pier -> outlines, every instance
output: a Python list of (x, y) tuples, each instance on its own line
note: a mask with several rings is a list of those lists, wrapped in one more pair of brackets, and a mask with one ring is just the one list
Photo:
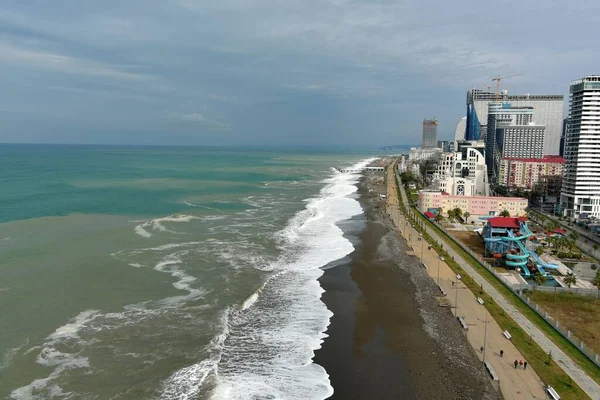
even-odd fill
[(384, 171), (384, 167), (371, 166), (367, 167), (359, 168), (334, 168), (338, 171), (342, 173), (353, 173), (372, 172), (382, 172)]

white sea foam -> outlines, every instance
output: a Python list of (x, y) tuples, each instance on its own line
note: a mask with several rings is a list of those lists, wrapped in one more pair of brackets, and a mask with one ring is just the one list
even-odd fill
[(26, 338), (18, 347), (12, 348), (7, 349), (4, 354), (0, 360), (0, 371), (5, 368), (9, 366), (12, 362), (12, 361), (15, 356), (21, 349), (29, 344), (29, 338)]
[(196, 219), (202, 219), (199, 217), (181, 214), (179, 215), (173, 215), (169, 216), (145, 221), (141, 224), (137, 225), (133, 230), (140, 236), (148, 238), (154, 235), (152, 232), (164, 232), (176, 234), (179, 234), (179, 232), (171, 230), (165, 227), (163, 223), (176, 223), (189, 222)]
[[(293, 399), (324, 399), (334, 394), (326, 370), (312, 362), (314, 351), (320, 347), (332, 314), (320, 299), (323, 290), (318, 281), (324, 266), (349, 254), (354, 250), (352, 243), (343, 236), (343, 232), (336, 224), (362, 213), (362, 208), (356, 199), (350, 197), (357, 189), (356, 184), (361, 175), (332, 172), (332, 176), (324, 181), (325, 185), (319, 196), (306, 201), (306, 208), (295, 215), (284, 229), (276, 233), (283, 251), (282, 256), (265, 269), (277, 272), (244, 301), (239, 310), (232, 310), (230, 333), (222, 358), (215, 373), (217, 385), (213, 393), (213, 399), (250, 399), (263, 397)], [(357, 169), (367, 165), (374, 159), (370, 159), (353, 166)]]
[(89, 368), (89, 361), (87, 357), (82, 357), (75, 354), (63, 352), (57, 349), (59, 345), (79, 340), (79, 331), (94, 319), (99, 313), (95, 310), (87, 310), (82, 312), (66, 324), (58, 328), (51, 334), (47, 338), (36, 358), (36, 362), (41, 365), (55, 368), (48, 377), (34, 380), (30, 384), (17, 388), (11, 392), (10, 397), (17, 400), (26, 399), (30, 400), (45, 399), (49, 399), (68, 395), (58, 385), (53, 383), (64, 372), (71, 369), (82, 368)]

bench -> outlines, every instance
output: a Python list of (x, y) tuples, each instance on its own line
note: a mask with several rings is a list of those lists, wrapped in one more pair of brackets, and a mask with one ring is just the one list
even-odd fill
[(511, 335), (508, 331), (504, 330), (506, 331), (503, 331), (503, 335), (508, 339), (510, 340), (512, 336)]
[(498, 378), (494, 370), (487, 360), (484, 363), (486, 369), (494, 381), (498, 381)]
[(553, 400), (559, 400), (560, 398), (559, 394), (558, 394), (549, 384), (546, 390), (550, 396)]
[(461, 275), (459, 274), (457, 274), (456, 277), (458, 280), (461, 280)]
[(447, 294), (441, 286), (438, 286), (439, 289), (441, 293), (445, 296), (447, 295)]
[(463, 317), (460, 316), (458, 317), (457, 318), (459, 322), (463, 328), (463, 329), (468, 330), (468, 326), (466, 322)]
[(483, 298), (482, 300), (480, 297), (477, 297), (477, 302), (482, 305), (484, 304)]

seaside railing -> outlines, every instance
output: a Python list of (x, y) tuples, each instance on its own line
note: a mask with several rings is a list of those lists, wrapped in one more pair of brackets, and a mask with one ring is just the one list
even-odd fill
[[(539, 286), (533, 287), (527, 284), (514, 284), (506, 280), (506, 278), (495, 271), (493, 267), (478, 254), (472, 251), (470, 248), (447, 232), (443, 226), (435, 221), (429, 221), (438, 228), (442, 233), (485, 268), (506, 287), (524, 301), (527, 306), (541, 317), (566, 339), (576, 347), (587, 357), (600, 368), (600, 358), (599, 354), (583, 341), (566, 328), (544, 308), (534, 302), (526, 293), (530, 290), (537, 290), (547, 292), (566, 293), (575, 293), (581, 295), (589, 295), (600, 296), (600, 291), (595, 289), (573, 288)], [(407, 212), (410, 213), (416, 210), (419, 213), (425, 218), (430, 219), (425, 216), (423, 212), (417, 208), (411, 209), (403, 189), (399, 188), (402, 194), (403, 202)], [(402, 181), (396, 170), (396, 175), (400, 185)]]

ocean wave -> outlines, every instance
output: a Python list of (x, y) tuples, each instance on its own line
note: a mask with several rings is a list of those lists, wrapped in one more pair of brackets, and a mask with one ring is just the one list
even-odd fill
[(172, 215), (165, 217), (144, 221), (142, 224), (136, 225), (134, 229), (135, 233), (143, 237), (148, 238), (152, 237), (154, 233), (159, 232), (165, 232), (175, 234), (180, 234), (180, 232), (174, 231), (167, 228), (162, 224), (167, 223), (178, 223), (189, 222), (193, 220), (201, 219), (201, 217), (194, 216), (182, 214), (177, 215)]
[[(287, 226), (275, 235), (283, 251), (281, 256), (264, 269), (275, 271), (273, 275), (261, 286), (247, 297), (238, 310), (231, 310), (230, 331), (215, 375), (217, 384), (212, 393), (212, 399), (244, 399), (265, 397), (295, 399), (322, 399), (330, 396), (333, 392), (327, 373), (323, 368), (313, 363), (314, 352), (320, 347), (332, 314), (320, 299), (323, 291), (318, 281), (326, 265), (350, 254), (355, 248), (336, 224), (362, 213), (362, 208), (356, 199), (349, 197), (356, 192), (359, 174), (333, 174), (323, 181), (325, 185), (317, 197), (306, 200), (306, 207), (291, 218)], [(373, 160), (366, 160), (353, 167), (358, 168), (367, 165)]]

